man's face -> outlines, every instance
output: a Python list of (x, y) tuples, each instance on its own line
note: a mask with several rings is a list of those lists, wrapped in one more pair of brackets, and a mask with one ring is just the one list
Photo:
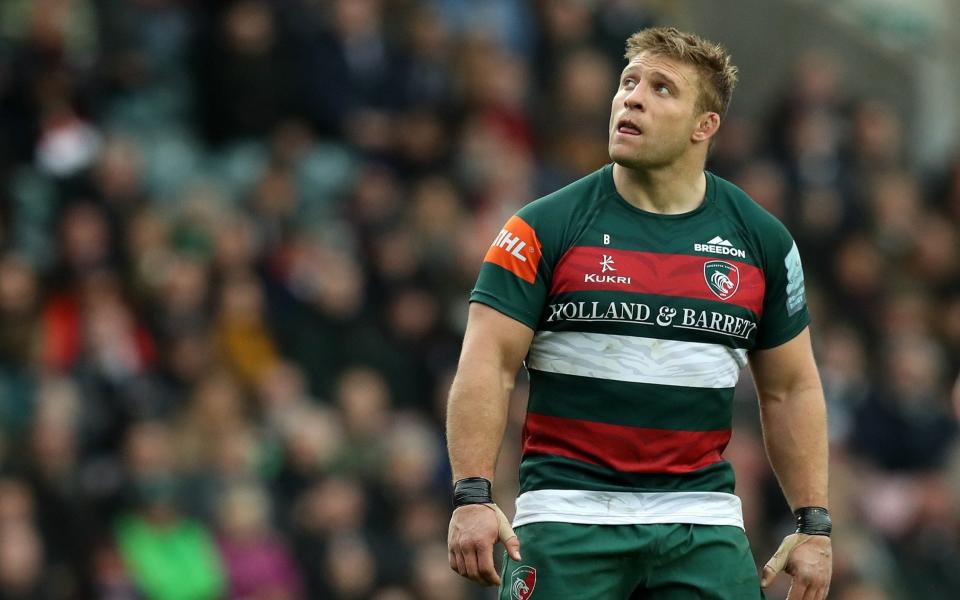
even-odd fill
[(693, 146), (691, 137), (698, 125), (700, 114), (697, 108), (700, 86), (698, 72), (694, 66), (669, 58), (643, 52), (629, 62), (621, 74), (618, 90), (613, 98), (609, 130), (609, 153), (612, 161), (629, 168), (653, 168), (672, 164)]

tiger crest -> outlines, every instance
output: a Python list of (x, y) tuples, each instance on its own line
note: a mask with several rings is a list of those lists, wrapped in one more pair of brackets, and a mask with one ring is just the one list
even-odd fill
[(733, 296), (739, 288), (740, 278), (739, 269), (734, 265), (726, 261), (718, 260), (708, 261), (704, 264), (704, 278), (709, 288), (716, 296), (722, 300), (727, 300)]

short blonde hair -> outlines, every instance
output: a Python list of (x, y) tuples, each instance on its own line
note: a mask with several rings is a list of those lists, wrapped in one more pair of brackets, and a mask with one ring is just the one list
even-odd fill
[(673, 27), (656, 27), (644, 29), (634, 34), (627, 40), (625, 57), (629, 62), (642, 53), (647, 52), (657, 56), (672, 58), (696, 67), (701, 77), (701, 88), (697, 108), (701, 111), (711, 111), (723, 115), (729, 106), (737, 80), (738, 68), (732, 64), (731, 57), (723, 46), (690, 33), (682, 32)]

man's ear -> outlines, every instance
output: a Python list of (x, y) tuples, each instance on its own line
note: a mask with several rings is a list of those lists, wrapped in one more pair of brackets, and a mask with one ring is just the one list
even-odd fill
[(718, 113), (714, 112), (706, 112), (701, 114), (696, 128), (691, 135), (691, 140), (695, 142), (702, 142), (709, 141), (718, 131), (720, 123), (720, 117)]

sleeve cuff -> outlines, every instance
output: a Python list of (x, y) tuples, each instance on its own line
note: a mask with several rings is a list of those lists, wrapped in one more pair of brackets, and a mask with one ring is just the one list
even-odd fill
[(762, 342), (758, 340), (757, 344), (755, 345), (754, 350), (765, 350), (774, 348), (788, 342), (793, 339), (803, 331), (811, 322), (808, 314), (798, 321), (791, 327), (785, 330), (778, 335), (770, 337)]
[(478, 290), (474, 290), (470, 296), (469, 302), (477, 302), (488, 306), (494, 309), (508, 317), (517, 321), (525, 325), (535, 331), (538, 324), (540, 315), (533, 315), (521, 308), (507, 304), (501, 299), (487, 292)]

